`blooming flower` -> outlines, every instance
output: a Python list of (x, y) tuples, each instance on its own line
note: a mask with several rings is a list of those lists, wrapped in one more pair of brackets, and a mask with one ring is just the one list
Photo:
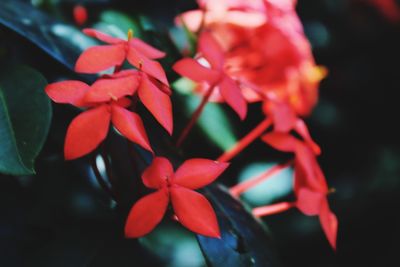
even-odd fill
[[(181, 75), (201, 84), (207, 84), (207, 90), (212, 90), (216, 88), (224, 101), (238, 114), (241, 119), (245, 118), (247, 111), (247, 105), (239, 87), (235, 81), (228, 75), (226, 73), (224, 69), (224, 55), (222, 49), (216, 40), (212, 36), (209, 32), (203, 32), (199, 38), (198, 45), (199, 61), (191, 58), (185, 58), (175, 63), (173, 67), (174, 70)], [(207, 66), (200, 64), (206, 60)]]
[[(126, 96), (131, 95), (136, 91), (140, 83), (148, 84), (148, 81), (140, 82), (140, 75), (132, 75), (132, 71), (121, 72), (117, 75), (104, 78), (98, 80), (91, 86), (79, 81), (70, 80), (53, 83), (48, 85), (45, 90), (48, 95), (54, 102), (59, 103), (71, 104), (77, 107), (89, 108), (74, 119), (69, 126), (67, 131), (64, 149), (65, 158), (69, 160), (78, 158), (91, 152), (106, 138), (111, 121), (120, 133), (133, 142), (141, 146), (147, 150), (152, 151), (141, 119), (137, 114), (126, 109), (132, 103)], [(148, 90), (159, 91), (150, 86), (142, 86), (139, 90)]]
[(171, 202), (173, 210), (181, 224), (190, 230), (199, 234), (212, 237), (220, 237), (220, 233), (218, 224), (215, 213), (211, 205), (205, 197), (193, 190), (206, 186), (212, 182), (228, 167), (229, 163), (221, 163), (205, 159), (191, 159), (186, 161), (177, 169), (175, 173), (171, 164), (166, 158), (158, 157), (153, 160), (151, 165), (143, 172), (142, 179), (147, 188), (158, 190), (138, 200), (132, 208), (127, 219), (125, 227), (125, 236), (135, 238), (143, 236), (152, 231), (164, 216), (169, 203)]
[[(309, 114), (315, 105), (318, 97), (318, 89), (319, 83), (326, 74), (326, 70), (316, 65), (313, 58), (310, 45), (304, 34), (303, 28), (295, 10), (296, 0), (269, 0), (257, 1), (229, 0), (220, 1), (202, 0), (198, 3), (202, 9), (184, 13), (180, 19), (191, 29), (197, 31), (201, 24), (204, 31), (209, 31), (219, 42), (224, 52), (226, 73), (240, 84), (244, 96), (248, 102), (264, 100), (266, 95), (282, 102), (287, 102), (298, 115), (304, 116)], [(243, 22), (249, 22), (250, 24), (240, 23), (233, 23), (226, 20), (226, 14), (238, 11), (243, 12)], [(258, 19), (259, 23), (251, 24), (251, 16), (255, 18), (261, 16), (264, 20)], [(253, 12), (257, 12), (257, 16), (253, 16)], [(204, 16), (200, 16), (203, 11)]]
[(162, 67), (158, 62), (153, 60), (161, 58), (165, 56), (164, 52), (160, 51), (137, 38), (133, 38), (131, 32), (128, 33), (128, 40), (113, 37), (93, 29), (84, 29), (83, 32), (89, 36), (94, 37), (101, 41), (106, 43), (107, 45), (94, 46), (89, 48), (82, 53), (78, 59), (75, 66), (75, 71), (82, 73), (97, 73), (108, 69), (112, 67), (121, 66), (125, 59), (127, 59), (129, 63), (151, 76), (162, 82), (163, 84), (168, 85), (168, 81)]

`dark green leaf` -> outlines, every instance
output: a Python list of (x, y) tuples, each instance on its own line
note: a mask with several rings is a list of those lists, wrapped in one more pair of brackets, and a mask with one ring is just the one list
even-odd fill
[(280, 266), (276, 257), (271, 238), (265, 228), (249, 213), (246, 210), (240, 202), (236, 200), (221, 186), (211, 186), (204, 190), (206, 196), (212, 203), (217, 215), (221, 231), (222, 239), (210, 238), (198, 235), (199, 243), (209, 265), (215, 267), (225, 266), (236, 267), (271, 267)]
[(76, 28), (70, 25), (58, 21), (52, 18), (43, 12), (27, 4), (20, 1), (8, 0), (0, 0), (0, 23), (16, 32), (22, 36), (28, 39), (67, 67), (73, 69), (76, 60), (82, 51), (89, 46), (95, 44), (93, 40), (83, 34)]
[(42, 75), (33, 69), (23, 66), (18, 66), (0, 70), (0, 172), (15, 175), (34, 174), (34, 160), (39, 153), (45, 141), (49, 128), (51, 120), (51, 104), (44, 92), (46, 81)]
[(127, 34), (130, 29), (133, 30), (134, 36), (140, 38), (141, 36), (141, 31), (139, 26), (137, 22), (126, 14), (116, 11), (112, 10), (108, 10), (101, 13), (100, 18), (100, 22), (96, 24), (96, 28), (113, 36), (115, 36), (123, 39), (127, 39)]

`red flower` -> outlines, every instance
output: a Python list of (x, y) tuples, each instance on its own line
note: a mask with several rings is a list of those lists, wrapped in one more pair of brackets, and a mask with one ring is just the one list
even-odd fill
[(113, 37), (93, 29), (84, 29), (83, 32), (89, 36), (94, 37), (103, 42), (107, 43), (107, 45), (95, 46), (89, 48), (82, 53), (78, 59), (75, 66), (75, 71), (82, 73), (97, 73), (108, 69), (112, 67), (121, 66), (125, 59), (127, 59), (129, 63), (151, 76), (157, 79), (166, 85), (168, 85), (168, 81), (161, 65), (157, 61), (151, 60), (164, 57), (165, 53), (160, 51), (137, 38), (131, 38), (131, 32), (128, 33), (128, 41)]
[(400, 7), (397, 1), (395, 0), (368, 0), (368, 2), (376, 7), (386, 18), (390, 20), (394, 23), (398, 23), (400, 20)]
[(142, 176), (142, 180), (147, 187), (158, 190), (146, 196), (137, 201), (132, 208), (127, 219), (125, 227), (125, 236), (133, 238), (141, 237), (152, 231), (164, 216), (170, 201), (172, 203), (172, 207), (180, 223), (191, 231), (207, 236), (214, 237), (220, 237), (220, 233), (218, 224), (215, 213), (211, 205), (205, 197), (194, 191), (211, 183), (228, 167), (229, 163), (221, 163), (205, 159), (191, 159), (186, 161), (179, 167), (175, 173), (171, 164), (166, 158), (159, 157), (154, 159), (152, 163), (144, 172)]
[[(177, 21), (183, 20), (191, 30), (196, 31), (203, 25), (203, 30), (212, 32), (214, 37), (218, 40), (224, 52), (226, 69), (227, 74), (240, 83), (244, 97), (248, 102), (261, 101), (266, 94), (273, 96), (275, 100), (283, 101), (290, 104), (297, 114), (304, 116), (309, 114), (315, 105), (318, 98), (318, 86), (321, 79), (325, 77), (326, 69), (315, 65), (310, 45), (304, 34), (302, 25), (295, 11), (296, 0), (266, 0), (246, 1), (242, 0), (228, 1), (198, 0), (202, 10), (191, 11), (184, 13), (182, 17), (178, 17)], [(238, 12), (243, 19), (237, 23), (226, 19)]]
[(73, 15), (75, 22), (78, 26), (81, 26), (85, 24), (88, 18), (88, 16), (87, 11), (85, 7), (81, 5), (76, 5), (73, 10)]
[(327, 198), (329, 191), (325, 177), (316, 159), (315, 155), (320, 153), (320, 149), (312, 140), (304, 123), (301, 121), (297, 126), (297, 132), (303, 137), (304, 141), (298, 139), (287, 133), (272, 132), (267, 134), (262, 137), (264, 141), (276, 149), (282, 151), (295, 153), (295, 168), (294, 191), (297, 199), (295, 205), (300, 211), (309, 216), (318, 215), (323, 229), (328, 240), (332, 247), (336, 250), (336, 242), (338, 222), (334, 213), (330, 210)]
[[(208, 85), (208, 90), (212, 90), (213, 88), (217, 88), (223, 99), (230, 106), (234, 109), (241, 119), (245, 118), (247, 111), (247, 105), (245, 100), (237, 83), (228, 75), (226, 73), (224, 69), (224, 54), (221, 47), (209, 32), (203, 32), (199, 38), (198, 45), (199, 61), (191, 58), (185, 58), (175, 63), (173, 67), (174, 70), (181, 75), (190, 79), (198, 83), (204, 83)], [(209, 67), (204, 66), (206, 63)]]
[[(85, 155), (92, 151), (106, 138), (111, 121), (114, 126), (123, 136), (147, 150), (152, 151), (148, 138), (141, 119), (137, 114), (126, 109), (132, 102), (124, 96), (132, 95), (137, 89), (140, 82), (140, 75), (132, 75), (133, 70), (125, 72), (121, 72), (117, 75), (100, 79), (91, 86), (79, 81), (63, 81), (50, 84), (44, 89), (51, 99), (57, 103), (62, 103), (69, 104), (79, 107), (89, 108), (74, 119), (69, 126), (67, 131), (64, 149), (65, 159), (70, 160), (75, 159)], [(150, 85), (147, 89), (143, 85), (140, 90), (148, 91), (153, 90)], [(148, 79), (143, 79), (141, 83), (148, 83)]]

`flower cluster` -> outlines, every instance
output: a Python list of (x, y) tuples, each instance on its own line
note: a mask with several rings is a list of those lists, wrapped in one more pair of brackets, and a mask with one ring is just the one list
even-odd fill
[(272, 0), (255, 0), (251, 1), (235, 0), (218, 0), (214, 1), (198, 0), (201, 9), (184, 13), (177, 18), (178, 22), (182, 21), (188, 28), (195, 32), (200, 31), (207, 31), (212, 33), (224, 50), (224, 69), (240, 86), (246, 99), (251, 102), (258, 101), (277, 101), (289, 104), (294, 111), (300, 115), (308, 115), (317, 102), (319, 81), (323, 78), (326, 72), (324, 68), (315, 65), (310, 46), (303, 32), (302, 27), (295, 10), (295, 1), (291, 0), (280, 1)]
[[(231, 195), (237, 196), (284, 168), (294, 165), (294, 184), (293, 189), (296, 200), (255, 208), (252, 213), (256, 216), (264, 216), (281, 212), (293, 207), (310, 216), (318, 215), (323, 229), (331, 246), (335, 249), (338, 223), (326, 197), (331, 193), (317, 159), (321, 152), (320, 147), (314, 142), (302, 117), (308, 115), (317, 103), (319, 83), (326, 74), (326, 69), (315, 64), (310, 46), (295, 10), (295, 0), (198, 0), (199, 9), (182, 13), (177, 19), (177, 23), (183, 24), (197, 35), (197, 52), (194, 58), (183, 58), (174, 64), (173, 69), (179, 74), (194, 81), (196, 85), (194, 92), (203, 96), (203, 100), (193, 115), (191, 120), (178, 139), (177, 147), (183, 142), (208, 101), (226, 102), (242, 120), (246, 118), (248, 105), (254, 102), (261, 102), (264, 120), (233, 147), (224, 153), (215, 161), (204, 159), (189, 159), (175, 171), (167, 158), (156, 157), (142, 175), (143, 185), (156, 191), (143, 197), (133, 205), (125, 225), (125, 236), (134, 238), (141, 237), (152, 231), (166, 214), (170, 202), (175, 216), (181, 224), (196, 233), (211, 237), (221, 237), (215, 213), (207, 199), (195, 191), (211, 183), (229, 166), (228, 162), (254, 141), (260, 139), (272, 147), (282, 152), (293, 153), (294, 159), (288, 163), (276, 166), (265, 174), (231, 188)], [(101, 41), (106, 44), (91, 47), (83, 52), (76, 62), (75, 70), (80, 73), (95, 74), (113, 68), (113, 73), (102, 75), (91, 85), (75, 80), (58, 82), (48, 85), (45, 91), (54, 102), (69, 104), (85, 110), (71, 122), (67, 131), (64, 150), (66, 160), (75, 159), (94, 151), (106, 138), (111, 124), (123, 136), (154, 154), (140, 116), (134, 112), (138, 99), (171, 136), (173, 129), (173, 118), (169, 84), (163, 68), (156, 60), (166, 55), (162, 52), (133, 36), (129, 31), (127, 40), (116, 38), (92, 29), (85, 29), (84, 33)], [(122, 69), (126, 61), (136, 68)]]
[[(124, 40), (110, 36), (92, 29), (85, 29), (83, 32), (108, 44), (106, 45), (94, 46), (84, 51), (78, 59), (75, 68), (76, 72), (92, 74), (114, 68), (114, 74), (100, 76), (98, 80), (90, 86), (80, 81), (71, 80), (53, 83), (48, 85), (45, 90), (48, 95), (54, 102), (69, 104), (86, 109), (71, 122), (67, 132), (64, 150), (65, 158), (69, 160), (78, 158), (92, 152), (106, 137), (111, 123), (123, 136), (147, 150), (153, 152), (140, 116), (132, 111), (134, 108), (133, 103), (139, 98), (143, 104), (153, 115), (160, 124), (171, 134), (173, 129), (172, 106), (169, 95), (170, 91), (168, 81), (161, 65), (155, 59), (163, 57), (164, 53), (154, 48), (128, 33), (128, 40)], [(132, 64), (137, 69), (120, 70), (125, 60)]]
[[(45, 89), (46, 93), (54, 102), (59, 103), (69, 104), (85, 110), (72, 121), (67, 131), (64, 150), (65, 158), (69, 160), (76, 159), (93, 151), (106, 137), (110, 127), (110, 123), (126, 138), (153, 153), (142, 121), (139, 115), (132, 111), (135, 107), (134, 103), (138, 98), (161, 125), (171, 134), (173, 129), (172, 107), (170, 97), (171, 91), (164, 71), (159, 63), (153, 60), (163, 57), (164, 53), (152, 47), (128, 33), (128, 40), (118, 39), (92, 29), (85, 29), (83, 32), (108, 44), (107, 45), (95, 46), (84, 51), (78, 59), (75, 68), (78, 73), (95, 73), (114, 68), (113, 74), (105, 74), (99, 77), (91, 86), (83, 82), (74, 80), (56, 82), (48, 85)], [(179, 169), (174, 173), (171, 163), (165, 158), (157, 157), (143, 173), (142, 177), (144, 185), (158, 191), (142, 198), (133, 206), (126, 222), (125, 232), (127, 237), (140, 237), (148, 233), (159, 223), (166, 212), (169, 202), (171, 202), (175, 213), (180, 223), (189, 229), (199, 234), (212, 237), (220, 237), (220, 233), (216, 215), (211, 205), (205, 197), (194, 191), (211, 183), (227, 168), (229, 164), (203, 159), (193, 159), (185, 161)], [(122, 70), (122, 66), (125, 60), (137, 68)]]
[[(222, 162), (231, 160), (252, 142), (260, 137), (267, 144), (281, 151), (295, 153), (294, 165), (295, 173), (294, 191), (297, 200), (293, 203), (281, 203), (266, 207), (261, 207), (254, 210), (254, 215), (263, 216), (279, 212), (295, 206), (306, 215), (319, 215), (322, 227), (332, 247), (336, 248), (337, 220), (328, 205), (327, 196), (330, 191), (316, 158), (321, 152), (319, 146), (312, 140), (306, 125), (300, 117), (309, 115), (317, 102), (319, 82), (326, 76), (326, 69), (315, 64), (311, 49), (295, 10), (296, 0), (198, 0), (199, 9), (186, 12), (177, 17), (176, 22), (185, 26), (198, 36), (197, 54), (194, 59), (185, 58), (175, 64), (174, 70), (197, 83), (194, 92), (203, 96), (204, 101), (224, 101), (234, 109), (242, 119), (246, 116), (246, 103), (262, 102), (263, 112), (266, 117), (258, 126), (231, 149), (217, 159)], [(270, 171), (268, 175), (250, 182), (238, 185), (231, 190), (232, 194), (237, 196), (271, 175)], [(291, 165), (285, 163), (284, 167)], [(293, 133), (301, 138), (296, 138)]]

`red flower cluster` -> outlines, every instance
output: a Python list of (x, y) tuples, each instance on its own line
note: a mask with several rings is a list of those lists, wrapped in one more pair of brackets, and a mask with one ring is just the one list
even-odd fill
[[(115, 67), (114, 74), (102, 76), (91, 86), (79, 81), (65, 81), (49, 84), (45, 90), (49, 97), (55, 102), (68, 104), (87, 109), (72, 121), (67, 132), (64, 151), (65, 158), (69, 160), (84, 156), (92, 151), (106, 138), (111, 122), (118, 131), (128, 139), (148, 150), (152, 151), (150, 144), (141, 119), (137, 114), (129, 110), (133, 100), (138, 97), (144, 105), (164, 128), (171, 134), (173, 129), (172, 108), (169, 96), (170, 92), (167, 79), (161, 65), (152, 59), (163, 57), (164, 53), (135, 38), (128, 34), (128, 41), (112, 37), (92, 29), (85, 29), (85, 33), (112, 45), (94, 46), (83, 52), (76, 64), (76, 71), (83, 73), (95, 73)], [(126, 58), (138, 70), (119, 70)]]
[[(71, 80), (52, 83), (45, 88), (46, 93), (56, 103), (70, 104), (86, 110), (76, 117), (69, 126), (66, 137), (64, 152), (66, 159), (74, 159), (87, 154), (94, 150), (106, 137), (111, 123), (123, 136), (147, 150), (153, 152), (142, 121), (138, 114), (131, 111), (134, 102), (138, 98), (168, 132), (172, 134), (173, 123), (172, 118), (172, 108), (169, 96), (171, 92), (164, 71), (159, 63), (153, 60), (164, 56), (164, 53), (135, 38), (129, 33), (127, 41), (112, 37), (91, 29), (85, 29), (85, 33), (109, 44), (90, 48), (83, 52), (76, 64), (76, 71), (84, 73), (96, 73), (113, 67), (115, 73), (103, 75), (90, 86), (80, 81)], [(220, 237), (219, 227), (214, 210), (206, 198), (194, 191), (211, 183), (227, 168), (229, 164), (203, 159), (193, 159), (185, 161), (179, 169), (174, 173), (171, 163), (166, 158), (155, 158), (152, 163), (144, 172), (142, 176), (144, 185), (158, 191), (142, 198), (133, 206), (126, 222), (125, 232), (127, 237), (140, 237), (150, 232), (161, 220), (165, 213), (170, 202), (180, 223), (196, 233), (212, 237)], [(138, 69), (120, 70), (125, 59)]]
[[(261, 214), (266, 215), (295, 206), (308, 215), (319, 215), (322, 226), (332, 247), (336, 247), (337, 219), (330, 210), (326, 196), (329, 192), (327, 183), (315, 157), (321, 153), (319, 146), (312, 139), (305, 123), (298, 117), (308, 115), (318, 101), (318, 84), (326, 74), (326, 69), (315, 64), (310, 46), (295, 10), (296, 0), (198, 0), (199, 9), (181, 14), (177, 19), (178, 24), (183, 23), (192, 31), (199, 34), (198, 54), (195, 60), (186, 58), (176, 63), (174, 69), (180, 74), (198, 83), (195, 92), (208, 96), (211, 101), (226, 101), (239, 115), (243, 115), (246, 102), (262, 101), (265, 120), (231, 149), (218, 158), (219, 161), (229, 161), (251, 143), (261, 136), (264, 141), (278, 150), (295, 153), (295, 184), (294, 189), (297, 200), (295, 204), (289, 203), (278, 206), (264, 208)], [(240, 193), (262, 180), (257, 178), (255, 182), (237, 186), (232, 192)], [(298, 139), (291, 135), (292, 130), (302, 138)], [(225, 79), (232, 81), (230, 86), (224, 84)], [(266, 134), (266, 130), (273, 124), (273, 130)], [(215, 85), (219, 90), (209, 93)]]
[(166, 158), (159, 157), (154, 159), (151, 165), (143, 172), (142, 177), (143, 183), (149, 188), (158, 190), (142, 198), (133, 206), (126, 222), (125, 231), (126, 236), (135, 238), (143, 236), (151, 232), (162, 219), (167, 209), (169, 202), (171, 202), (175, 215), (180, 223), (190, 230), (199, 234), (211, 237), (220, 237), (220, 233), (218, 224), (215, 213), (211, 205), (205, 197), (194, 191), (211, 183), (230, 165), (226, 163), (221, 163), (204, 159), (191, 159), (186, 161), (177, 169), (175, 173), (171, 164)]
[(286, 102), (299, 115), (308, 115), (316, 103), (318, 95), (318, 84), (325, 74), (325, 69), (315, 65), (309, 44), (305, 36), (300, 22), (295, 11), (295, 1), (257, 0), (252, 1), (236, 0), (198, 0), (200, 9), (182, 14), (176, 21), (182, 21), (193, 31), (210, 31), (223, 48), (225, 58), (224, 67), (229, 75), (240, 84), (244, 95), (248, 101), (275, 100)]

